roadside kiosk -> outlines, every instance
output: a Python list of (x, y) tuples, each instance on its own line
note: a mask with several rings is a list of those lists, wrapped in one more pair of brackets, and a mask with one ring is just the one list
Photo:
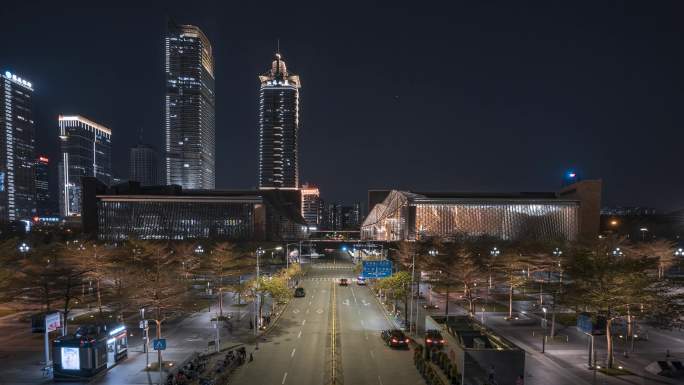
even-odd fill
[(73, 335), (61, 336), (53, 341), (53, 372), (55, 381), (71, 381), (88, 380), (100, 372), (109, 368), (127, 357), (127, 332), (124, 324), (109, 324), (107, 325), (86, 325), (79, 327)]

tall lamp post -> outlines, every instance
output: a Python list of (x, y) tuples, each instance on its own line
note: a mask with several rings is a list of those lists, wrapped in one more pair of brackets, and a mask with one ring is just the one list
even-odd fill
[(255, 303), (254, 316), (255, 320), (254, 324), (255, 350), (258, 350), (258, 332), (260, 325), (261, 318), (260, 309), (260, 296), (259, 292), (260, 280), (260, 268), (259, 259), (266, 251), (273, 250), (280, 250), (284, 249), (280, 246), (269, 249), (265, 249), (258, 247), (256, 251), (256, 279), (255, 298), (254, 305)]
[[(289, 268), (289, 264), (290, 256), (289, 247), (290, 245), (294, 245), (296, 246), (300, 243), (287, 243), (286, 246), (286, 268)], [(301, 253), (301, 246), (300, 248), (297, 253)], [(298, 255), (299, 258), (299, 254)]]
[[(497, 247), (493, 247), (490, 251), (490, 256), (494, 259), (500, 255), (500, 251)], [(488, 293), (489, 295), (489, 291), (493, 288), (491, 268), (491, 262), (490, 264), (488, 284)]]

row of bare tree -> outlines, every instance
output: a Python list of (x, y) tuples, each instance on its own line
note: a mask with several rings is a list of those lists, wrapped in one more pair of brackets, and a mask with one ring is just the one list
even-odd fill
[[(234, 244), (226, 242), (217, 243), (199, 253), (197, 245), (190, 242), (163, 242), (132, 240), (114, 246), (87, 241), (74, 241), (33, 245), (28, 253), (17, 250), (18, 240), (10, 239), (0, 244), (0, 300), (22, 308), (31, 308), (49, 311), (57, 309), (63, 312), (66, 321), (75, 307), (95, 306), (99, 320), (113, 316), (122, 321), (129, 315), (137, 314), (140, 308), (145, 308), (147, 317), (157, 324), (157, 337), (161, 336), (161, 324), (171, 317), (200, 309), (203, 290), (192, 289), (201, 285), (209, 285), (216, 292), (218, 316), (223, 317), (224, 308), (223, 299), (225, 290), (233, 292), (239, 304), (246, 297), (272, 295), (278, 302), (289, 295), (288, 280), (301, 275), (301, 269), (296, 264), (257, 284), (254, 280), (234, 279), (254, 270), (255, 259), (253, 253), (242, 251)], [(67, 333), (68, 324), (63, 324), (63, 334)]]
[[(447, 242), (442, 239), (430, 239), (422, 241), (399, 243), (397, 257), (408, 273), (401, 279), (395, 278), (394, 283), (410, 280), (411, 265), (415, 261), (417, 271), (422, 271), (434, 290), (443, 292), (447, 297), (457, 291), (469, 314), (474, 315), (477, 301), (483, 300), (483, 291), (488, 297), (494, 288), (505, 289), (508, 295), (508, 317), (514, 317), (513, 304), (515, 296), (520, 289), (539, 285), (539, 304), (546, 302), (551, 314), (551, 337), (556, 333), (556, 312), (558, 307), (580, 311), (594, 312), (606, 317), (606, 336), (608, 349), (607, 366), (613, 367), (612, 326), (617, 319), (625, 319), (627, 326), (627, 334), (633, 338), (633, 327), (636, 317), (660, 326), (669, 327), (682, 323), (684, 298), (674, 290), (676, 283), (666, 277), (665, 272), (679, 261), (675, 255), (675, 244), (662, 240), (639, 243), (628, 243), (624, 238), (604, 237), (590, 242), (560, 243), (538, 242), (496, 242), (492, 240), (452, 239)], [(409, 290), (400, 292), (407, 299), (411, 295)], [(449, 313), (447, 300), (445, 314)]]

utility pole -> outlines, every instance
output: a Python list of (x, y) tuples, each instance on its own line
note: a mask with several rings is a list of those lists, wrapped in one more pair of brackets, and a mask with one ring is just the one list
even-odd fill
[(263, 248), (259, 247), (256, 251), (256, 280), (254, 308), (254, 316), (255, 320), (254, 325), (255, 347), (255, 350), (258, 350), (258, 341), (259, 315), (259, 304), (260, 300), (259, 291), (259, 258)]

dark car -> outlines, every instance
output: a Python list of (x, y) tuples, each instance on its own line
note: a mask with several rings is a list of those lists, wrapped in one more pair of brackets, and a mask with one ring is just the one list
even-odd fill
[(428, 330), (425, 334), (425, 343), (427, 348), (435, 347), (439, 348), (443, 347), (446, 341), (445, 340), (442, 336), (440, 332), (436, 330)]
[(348, 286), (348, 279), (346, 278), (341, 278), (339, 281), (339, 285), (342, 286)]
[(392, 330), (386, 330), (381, 333), (382, 338), (388, 346), (395, 348), (409, 348), (409, 340), (402, 331), (397, 329)]
[(436, 310), (440, 308), (435, 304), (424, 304), (423, 307), (426, 310)]
[(295, 289), (294, 296), (295, 297), (305, 297), (305, 291), (303, 287), (298, 287)]

